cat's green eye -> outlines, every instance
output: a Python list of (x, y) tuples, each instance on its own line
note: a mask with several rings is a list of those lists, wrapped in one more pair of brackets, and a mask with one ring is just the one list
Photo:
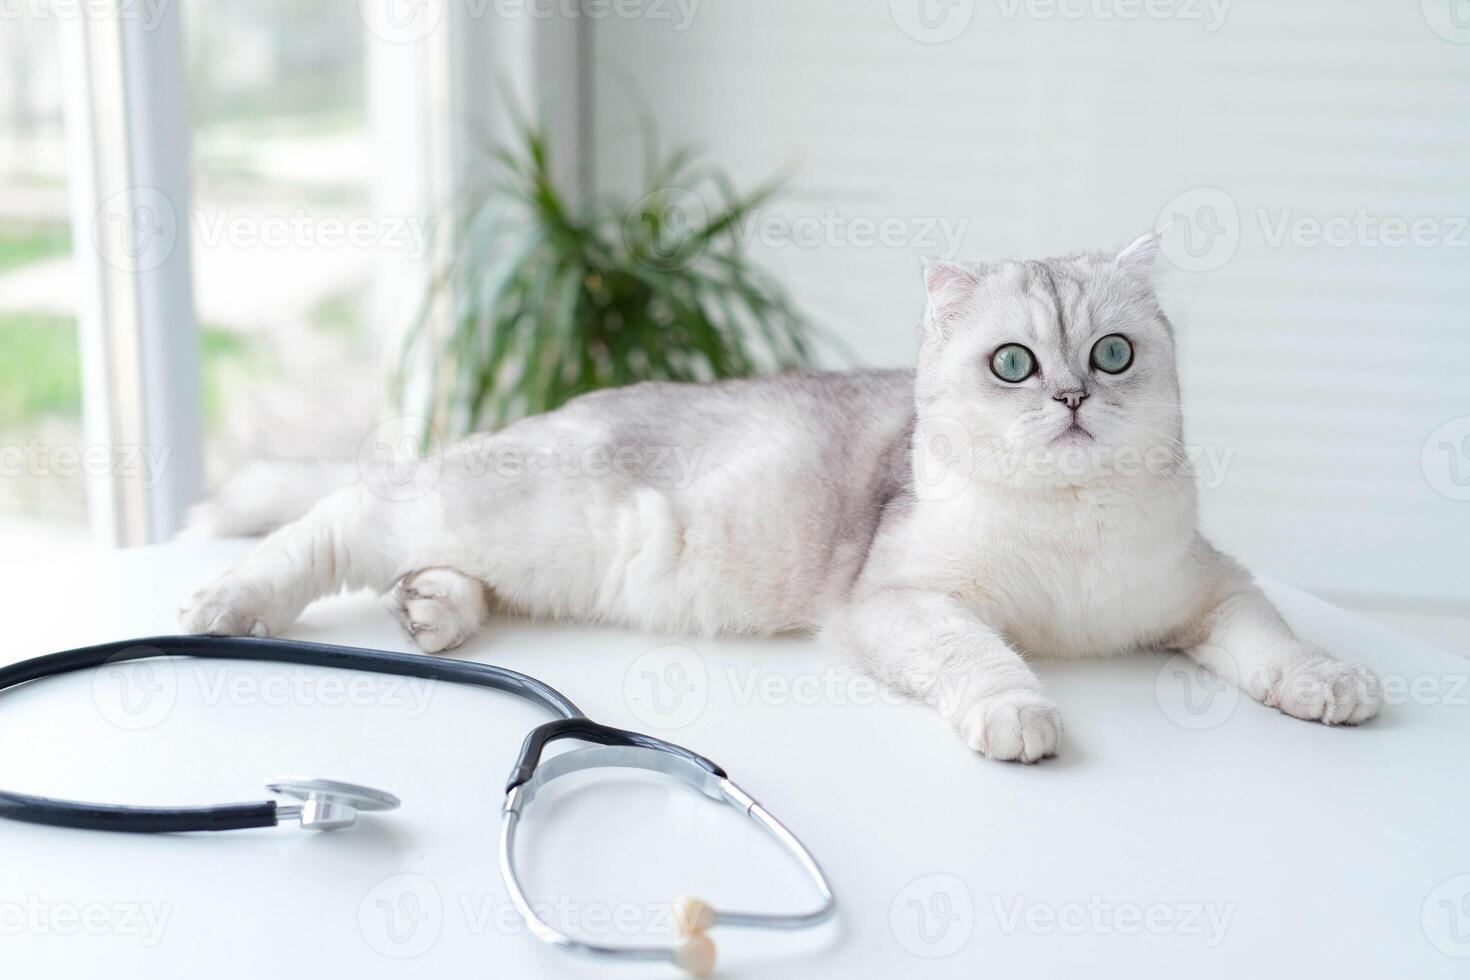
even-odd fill
[(1035, 358), (1029, 349), (1019, 344), (1006, 344), (995, 351), (991, 361), (991, 370), (999, 378), (1010, 383), (1019, 383), (1032, 375), (1036, 370)]
[(1134, 354), (1132, 344), (1122, 335), (1114, 334), (1101, 338), (1094, 346), (1091, 353), (1091, 362), (1097, 369), (1110, 374), (1118, 374), (1130, 367), (1133, 361)]

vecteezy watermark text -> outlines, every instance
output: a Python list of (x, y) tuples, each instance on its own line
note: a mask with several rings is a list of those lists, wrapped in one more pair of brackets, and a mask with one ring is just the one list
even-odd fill
[(156, 946), (161, 940), (172, 913), (172, 905), (130, 902), (49, 902), (34, 895), (19, 901), (0, 901), (0, 936), (75, 936), (79, 935), (136, 937), (145, 948)]
[(194, 241), (202, 248), (336, 250), (402, 251), (412, 259), (423, 258), (430, 248), (435, 224), (433, 216), (410, 214), (345, 215), (312, 213), (299, 208), (289, 212), (238, 211), (220, 208), (198, 208), (188, 211), (176, 207), (169, 196), (155, 187), (127, 187), (107, 197), (95, 212), (91, 227), (93, 245), (106, 263), (131, 274), (159, 268), (171, 258), (178, 246), (181, 224), (192, 233)]
[(359, 17), (369, 33), (380, 40), (391, 44), (412, 44), (423, 40), (452, 19), (446, 17), (446, 9), (453, 3), (456, 16), (452, 20), (480, 21), (492, 17), (504, 20), (604, 20), (610, 18), (668, 23), (676, 34), (688, 30), (692, 25), (702, 0), (358, 0)]
[(504, 479), (595, 478), (622, 476), (658, 488), (686, 489), (695, 481), (706, 448), (700, 445), (587, 442), (569, 438), (546, 441), (520, 441), (506, 436), (462, 442), (447, 455), (437, 450), (442, 444), (436, 429), (426, 420), (402, 416), (376, 425), (359, 445), (358, 470), (371, 491), (386, 499), (403, 502), (417, 499), (435, 489), (446, 468), (475, 480), (492, 476)]
[[(489, 934), (520, 935), (528, 928), (513, 902), (489, 893), (443, 894), (436, 882), (420, 874), (406, 873), (391, 876), (376, 883), (360, 900), (358, 910), (359, 931), (369, 946), (385, 957), (401, 960), (420, 956), (434, 946), (447, 927), (476, 937)], [(682, 903), (634, 901), (612, 902), (586, 902), (563, 895), (531, 902), (531, 908), (539, 919), (563, 933), (593, 940), (610, 937), (671, 939), (687, 932), (687, 907)]]
[(1023, 896), (1008, 897), (992, 896), (992, 909), (1001, 932), (1007, 935), (1025, 932), (1037, 935), (1135, 935), (1176, 936), (1201, 939), (1205, 947), (1213, 948), (1223, 942), (1235, 912), (1234, 903), (1188, 902), (1115, 902), (1094, 895), (1085, 902), (1048, 903), (1031, 901)]
[(819, 213), (791, 215), (769, 211), (755, 211), (739, 223), (738, 235), (743, 244), (755, 243), (770, 248), (796, 247), (804, 249), (829, 248), (859, 248), (914, 249), (949, 260), (959, 253), (970, 224), (969, 218), (935, 215), (892, 215), (846, 214), (833, 207)]
[(150, 488), (156, 486), (161, 479), (171, 453), (170, 447), (135, 446), (73, 445), (49, 445), (33, 438), (23, 445), (0, 446), (0, 479), (27, 477), (35, 478), (87, 476), (114, 476), (140, 479), (144, 486)]
[(687, 31), (692, 24), (703, 0), (464, 0), (473, 17), (477, 7), (483, 11), (488, 3), (498, 18), (513, 19), (524, 17), (539, 20), (584, 18), (595, 21), (613, 18), (627, 20), (668, 21), (675, 32)]
[(191, 682), (199, 700), (207, 706), (326, 707), (402, 709), (410, 719), (421, 718), (429, 709), (437, 683), (432, 679), (363, 674), (351, 676), (314, 674), (300, 666), (260, 668), (228, 664), (192, 663), (157, 657), (156, 648), (142, 647), (126, 651), (120, 660), (103, 665), (93, 676), (93, 701), (100, 715), (121, 729), (134, 731), (152, 728), (170, 718), (180, 699), (180, 689)]
[(299, 208), (288, 214), (241, 214), (218, 208), (209, 209), (199, 208), (193, 214), (194, 235), (200, 246), (211, 249), (226, 245), (239, 249), (296, 247), (306, 249), (392, 249), (404, 251), (410, 258), (420, 258), (426, 253), (433, 228), (433, 218), (421, 215), (390, 215), (368, 216), (315, 215)]
[(1261, 241), (1267, 248), (1392, 250), (1405, 249), (1470, 249), (1470, 214), (1399, 214), (1376, 212), (1364, 207), (1338, 213), (1305, 213), (1291, 207), (1258, 207), (1244, 215), (1233, 196), (1219, 187), (1197, 187), (1176, 194), (1161, 210), (1155, 226), (1160, 230), (1162, 254), (1176, 267), (1190, 272), (1207, 272), (1222, 268), (1234, 257), (1253, 218)]
[(140, 20), (144, 30), (154, 30), (162, 20), (171, 0), (0, 0), (0, 20), (22, 20), (35, 21), (49, 18), (58, 20), (97, 19)]
[(233, 705), (354, 707), (403, 707), (409, 718), (417, 719), (425, 714), (431, 702), (436, 683), (434, 679), (360, 674), (355, 676), (321, 675), (299, 668), (264, 673), (242, 672), (224, 665), (200, 665), (193, 673), (204, 703), (212, 707), (226, 702)]
[(1002, 18), (1013, 19), (1021, 15), (1037, 20), (1097, 20), (1101, 21), (1168, 20), (1201, 23), (1206, 32), (1214, 33), (1223, 26), (1230, 9), (1232, 0), (996, 0)]
[(1235, 456), (1235, 448), (1164, 443), (1147, 446), (1112, 446), (1094, 443), (995, 450), (973, 435), (962, 421), (954, 418), (938, 417), (925, 420), (915, 434), (913, 457), (895, 460), (899, 478), (912, 474), (914, 492), (923, 500), (947, 500), (962, 492), (975, 481), (990, 476), (1000, 476), (1009, 482), (1075, 480), (1106, 475), (1122, 478), (1153, 477), (1168, 481), (1192, 480), (1201, 489), (1216, 489), (1226, 481)]
[(1265, 209), (1258, 209), (1257, 216), (1265, 242), (1273, 249), (1288, 244), (1301, 248), (1327, 247), (1332, 248), (1470, 248), (1470, 215), (1422, 215), (1412, 216), (1382, 215), (1360, 208), (1351, 214), (1321, 216), (1300, 214), (1290, 207), (1273, 214)]

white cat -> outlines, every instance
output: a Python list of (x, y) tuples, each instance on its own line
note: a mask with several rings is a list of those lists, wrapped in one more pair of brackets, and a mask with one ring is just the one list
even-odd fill
[(325, 498), (299, 520), (276, 531), (229, 573), (197, 594), (182, 616), (187, 632), (266, 635), (284, 630), (311, 600), (348, 587), (380, 590), (423, 651), (441, 652), (463, 643), (499, 605), (523, 613), (619, 622), (658, 632), (747, 633), (818, 629), (884, 683), (936, 706), (972, 748), (998, 759), (1032, 762), (1057, 752), (1063, 722), (1026, 658), (1095, 656), (1142, 648), (1183, 649), (1261, 702), (1303, 719), (1351, 725), (1375, 716), (1382, 703), (1377, 677), (1297, 638), (1246, 573), (1198, 534), (1194, 482), (1184, 453), (1172, 327), (1159, 308), (1152, 282), (1158, 242), (1147, 235), (1120, 252), (981, 266), (930, 263), (917, 370), (819, 374), (703, 385), (649, 384), (589, 394), (554, 412), (461, 442), (399, 482), (371, 476)]

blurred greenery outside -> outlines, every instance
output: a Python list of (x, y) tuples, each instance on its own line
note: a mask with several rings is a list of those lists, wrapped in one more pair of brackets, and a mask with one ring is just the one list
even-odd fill
[(0, 274), (25, 265), (66, 254), (70, 246), (69, 228), (65, 223), (48, 222), (33, 224), (20, 224), (10, 227), (0, 226)]
[[(6, 355), (0, 362), (0, 433), (12, 434), (33, 431), (46, 420), (79, 422), (82, 414), (81, 371), (76, 319), (52, 314), (0, 313), (0, 348)], [(207, 428), (217, 426), (223, 408), (221, 376), (230, 369), (259, 370), (250, 340), (219, 326), (205, 324), (200, 330), (200, 351), (203, 386), (202, 396)]]
[[(81, 372), (78, 335), (74, 318), (50, 314), (0, 313), (0, 379), (0, 433), (11, 434), (31, 431), (46, 418), (80, 422), (82, 411)], [(200, 325), (201, 392), (207, 430), (217, 430), (226, 406), (227, 374), (248, 376), (268, 374), (272, 368), (271, 360), (251, 338), (214, 323)], [(348, 337), (355, 335), (360, 315), (355, 299), (347, 293), (324, 300), (311, 311), (311, 328)]]
[[(19, 435), (33, 431), (45, 420), (79, 422), (82, 415), (81, 367), (76, 318), (48, 313), (0, 312), (0, 421), (0, 434)], [(200, 330), (200, 353), (206, 426), (216, 425), (222, 408), (220, 375), (229, 368), (244, 368), (250, 365), (252, 345), (249, 339), (220, 326), (205, 324)], [(51, 222), (0, 226), (0, 273), (67, 254), (70, 249), (70, 233), (67, 224)]]
[[(81, 367), (76, 321), (73, 317), (48, 313), (0, 312), (0, 419), (0, 434), (15, 435), (32, 431), (45, 420), (79, 422), (82, 415)], [(227, 375), (248, 376), (270, 372), (272, 364), (255, 340), (224, 325), (205, 323), (200, 326), (200, 351), (203, 405), (207, 430), (217, 430), (226, 404)], [(59, 223), (0, 225), (0, 275), (12, 270), (67, 254), (70, 248), (69, 226)], [(314, 330), (347, 338), (354, 337), (362, 314), (356, 297), (348, 292), (322, 299), (309, 313), (308, 323)]]

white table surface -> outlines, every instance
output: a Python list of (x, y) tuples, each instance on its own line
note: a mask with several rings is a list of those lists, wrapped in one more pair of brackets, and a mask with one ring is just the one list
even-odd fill
[[(1372, 626), (1291, 589), (1271, 589), (1302, 633), (1391, 677), (1391, 707), (1362, 730), (1329, 730), (1202, 687), (1164, 655), (1040, 666), (1067, 722), (1062, 757), (1032, 768), (976, 758), (931, 711), (876, 695), (870, 685), (824, 661), (811, 641), (715, 642), (611, 630), (495, 623), (460, 655), (530, 672), (561, 688), (598, 721), (657, 733), (710, 756), (805, 839), (830, 874), (842, 906), (839, 922), (806, 935), (717, 930), (722, 976), (1265, 977), (1462, 977), (1470, 974), (1470, 662)], [(495, 692), (407, 685), (297, 668), (176, 660), (141, 675), (133, 667), (49, 680), (0, 694), (0, 787), (111, 802), (186, 804), (261, 799), (260, 779), (289, 773), (328, 776), (387, 788), (405, 798), (402, 810), (335, 835), (289, 829), (138, 838), (0, 823), (0, 974), (21, 977), (251, 978), (288, 975), (383, 977), (677, 976), (670, 967), (585, 961), (545, 947), (520, 930), (499, 879), (494, 851), (503, 777), (538, 710)], [(523, 840), (529, 889), (561, 925), (614, 943), (660, 935), (669, 899), (691, 893), (717, 904), (792, 908), (810, 901), (799, 876), (746, 822), (678, 786), (638, 777), (583, 782), (558, 792)], [(8, 633), (4, 661), (110, 639), (173, 632), (179, 602), (242, 553), (241, 541), (137, 549), (68, 563), (0, 567)], [(388, 613), (365, 596), (318, 604), (291, 633), (298, 638), (409, 650)]]

